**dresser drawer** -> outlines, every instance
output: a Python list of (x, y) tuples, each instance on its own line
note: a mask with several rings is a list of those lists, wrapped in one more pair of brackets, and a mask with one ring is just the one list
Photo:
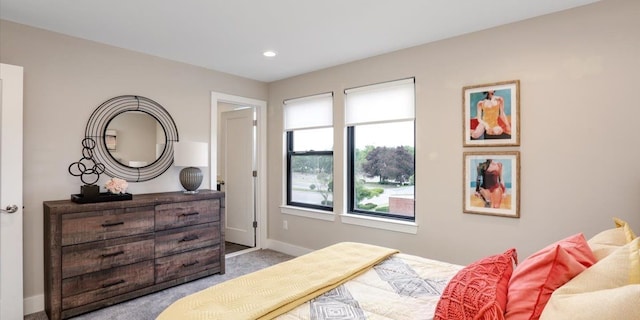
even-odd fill
[(70, 245), (100, 240), (104, 240), (114, 238), (150, 232), (154, 232), (154, 207), (151, 206), (122, 209), (104, 210), (100, 211), (66, 214), (62, 216), (62, 245)]
[(149, 234), (142, 236), (128, 237), (107, 241), (101, 241), (72, 246), (62, 247), (62, 277), (63, 279), (79, 275), (134, 263), (154, 258), (154, 245), (153, 234)]
[(220, 199), (216, 199), (214, 200), (209, 200), (182, 202), (167, 204), (156, 205), (155, 226), (156, 230), (161, 230), (198, 224), (219, 221)]
[(157, 258), (179, 253), (190, 250), (213, 246), (220, 244), (221, 239), (219, 222), (210, 223), (162, 231), (156, 233), (155, 244), (155, 257)]
[(76, 307), (118, 295), (148, 286), (154, 284), (154, 268), (153, 259), (142, 262), (74, 277), (66, 279), (62, 281), (62, 308), (67, 309)]
[(220, 267), (220, 261), (219, 257), (220, 251), (220, 246), (215, 246), (186, 252), (171, 256), (156, 259), (155, 269), (156, 277), (156, 283), (159, 283), (178, 278), (216, 267)]

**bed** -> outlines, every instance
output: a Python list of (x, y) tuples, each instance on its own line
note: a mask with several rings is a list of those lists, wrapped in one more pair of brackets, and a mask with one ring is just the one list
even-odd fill
[(176, 301), (159, 315), (157, 319), (281, 319), (290, 320), (313, 319), (590, 319), (640, 319), (640, 241), (624, 221), (616, 220), (616, 227), (602, 232), (587, 241), (581, 232), (551, 244), (518, 263), (515, 248), (480, 259), (469, 265), (463, 266), (402, 253), (393, 249), (360, 243), (346, 242), (336, 244), (259, 271), (224, 282)]

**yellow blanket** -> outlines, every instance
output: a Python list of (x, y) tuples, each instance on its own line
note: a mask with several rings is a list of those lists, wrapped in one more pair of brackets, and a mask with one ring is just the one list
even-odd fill
[(300, 304), (316, 297), (365, 272), (373, 266), (398, 251), (393, 249), (358, 243), (342, 242), (250, 274), (232, 279), (178, 300), (162, 312), (157, 319), (161, 320), (192, 319), (271, 319), (288, 311)]

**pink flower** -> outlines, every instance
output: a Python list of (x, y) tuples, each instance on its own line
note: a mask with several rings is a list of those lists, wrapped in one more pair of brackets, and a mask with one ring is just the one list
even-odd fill
[(117, 194), (120, 193), (125, 193), (128, 186), (128, 184), (125, 180), (113, 177), (105, 183), (105, 187), (109, 192)]

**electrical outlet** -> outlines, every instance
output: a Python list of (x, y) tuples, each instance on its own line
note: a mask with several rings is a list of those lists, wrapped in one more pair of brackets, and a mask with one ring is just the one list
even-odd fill
[(288, 222), (287, 220), (283, 220), (283, 228), (284, 230), (288, 230)]

